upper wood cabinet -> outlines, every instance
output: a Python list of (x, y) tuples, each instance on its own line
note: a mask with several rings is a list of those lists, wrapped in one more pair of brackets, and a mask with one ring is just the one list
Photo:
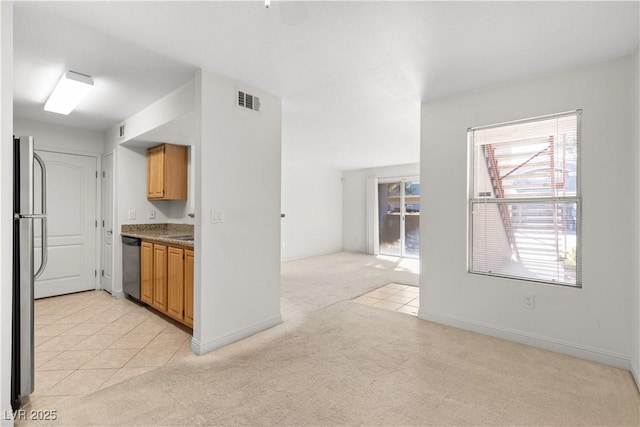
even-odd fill
[(148, 200), (187, 200), (187, 147), (169, 144), (163, 144), (148, 149), (147, 154), (147, 196)]

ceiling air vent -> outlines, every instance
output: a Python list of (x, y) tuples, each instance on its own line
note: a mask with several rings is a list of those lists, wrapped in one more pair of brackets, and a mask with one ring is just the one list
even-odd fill
[(125, 131), (126, 123), (124, 122), (119, 125), (119, 134), (118, 139), (123, 139), (126, 135)]
[(237, 99), (237, 106), (255, 111), (259, 111), (260, 107), (260, 102), (258, 97), (250, 94), (243, 91), (238, 90), (237, 93), (238, 94)]

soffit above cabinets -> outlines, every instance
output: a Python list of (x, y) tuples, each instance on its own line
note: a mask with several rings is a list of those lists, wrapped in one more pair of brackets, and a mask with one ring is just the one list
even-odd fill
[(196, 142), (197, 133), (195, 115), (195, 81), (193, 80), (176, 89), (125, 120), (112, 127), (107, 133), (107, 141), (130, 147), (150, 147), (162, 143), (171, 143), (179, 145), (190, 145)]
[(147, 148), (155, 146), (161, 143), (169, 143), (179, 145), (195, 145), (197, 134), (195, 111), (151, 130), (131, 140), (127, 141), (124, 145), (131, 147)]

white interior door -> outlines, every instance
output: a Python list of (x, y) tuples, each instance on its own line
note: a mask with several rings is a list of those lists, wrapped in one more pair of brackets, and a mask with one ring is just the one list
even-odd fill
[[(47, 173), (46, 192), (48, 228), (48, 261), (47, 266), (40, 278), (35, 281), (34, 292), (35, 298), (39, 298), (95, 289), (97, 281), (96, 274), (96, 190), (97, 157), (40, 151), (36, 151), (45, 162)], [(40, 220), (36, 220), (34, 224), (36, 241), (35, 246), (35, 267), (40, 266), (41, 246)], [(36, 173), (35, 206), (40, 212), (40, 169), (35, 167)]]
[(112, 294), (113, 280), (112, 281), (113, 268), (113, 154), (107, 154), (103, 159), (102, 185), (103, 205), (102, 240), (103, 244), (102, 251), (102, 276), (101, 280), (102, 288)]

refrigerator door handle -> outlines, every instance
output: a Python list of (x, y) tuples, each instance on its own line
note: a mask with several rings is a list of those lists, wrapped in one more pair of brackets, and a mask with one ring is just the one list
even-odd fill
[(41, 264), (34, 276), (36, 280), (43, 272), (46, 267), (48, 259), (47, 223), (46, 210), (46, 169), (44, 161), (38, 154), (34, 152), (34, 157), (41, 169), (41, 210), (42, 208), (41, 217)]

